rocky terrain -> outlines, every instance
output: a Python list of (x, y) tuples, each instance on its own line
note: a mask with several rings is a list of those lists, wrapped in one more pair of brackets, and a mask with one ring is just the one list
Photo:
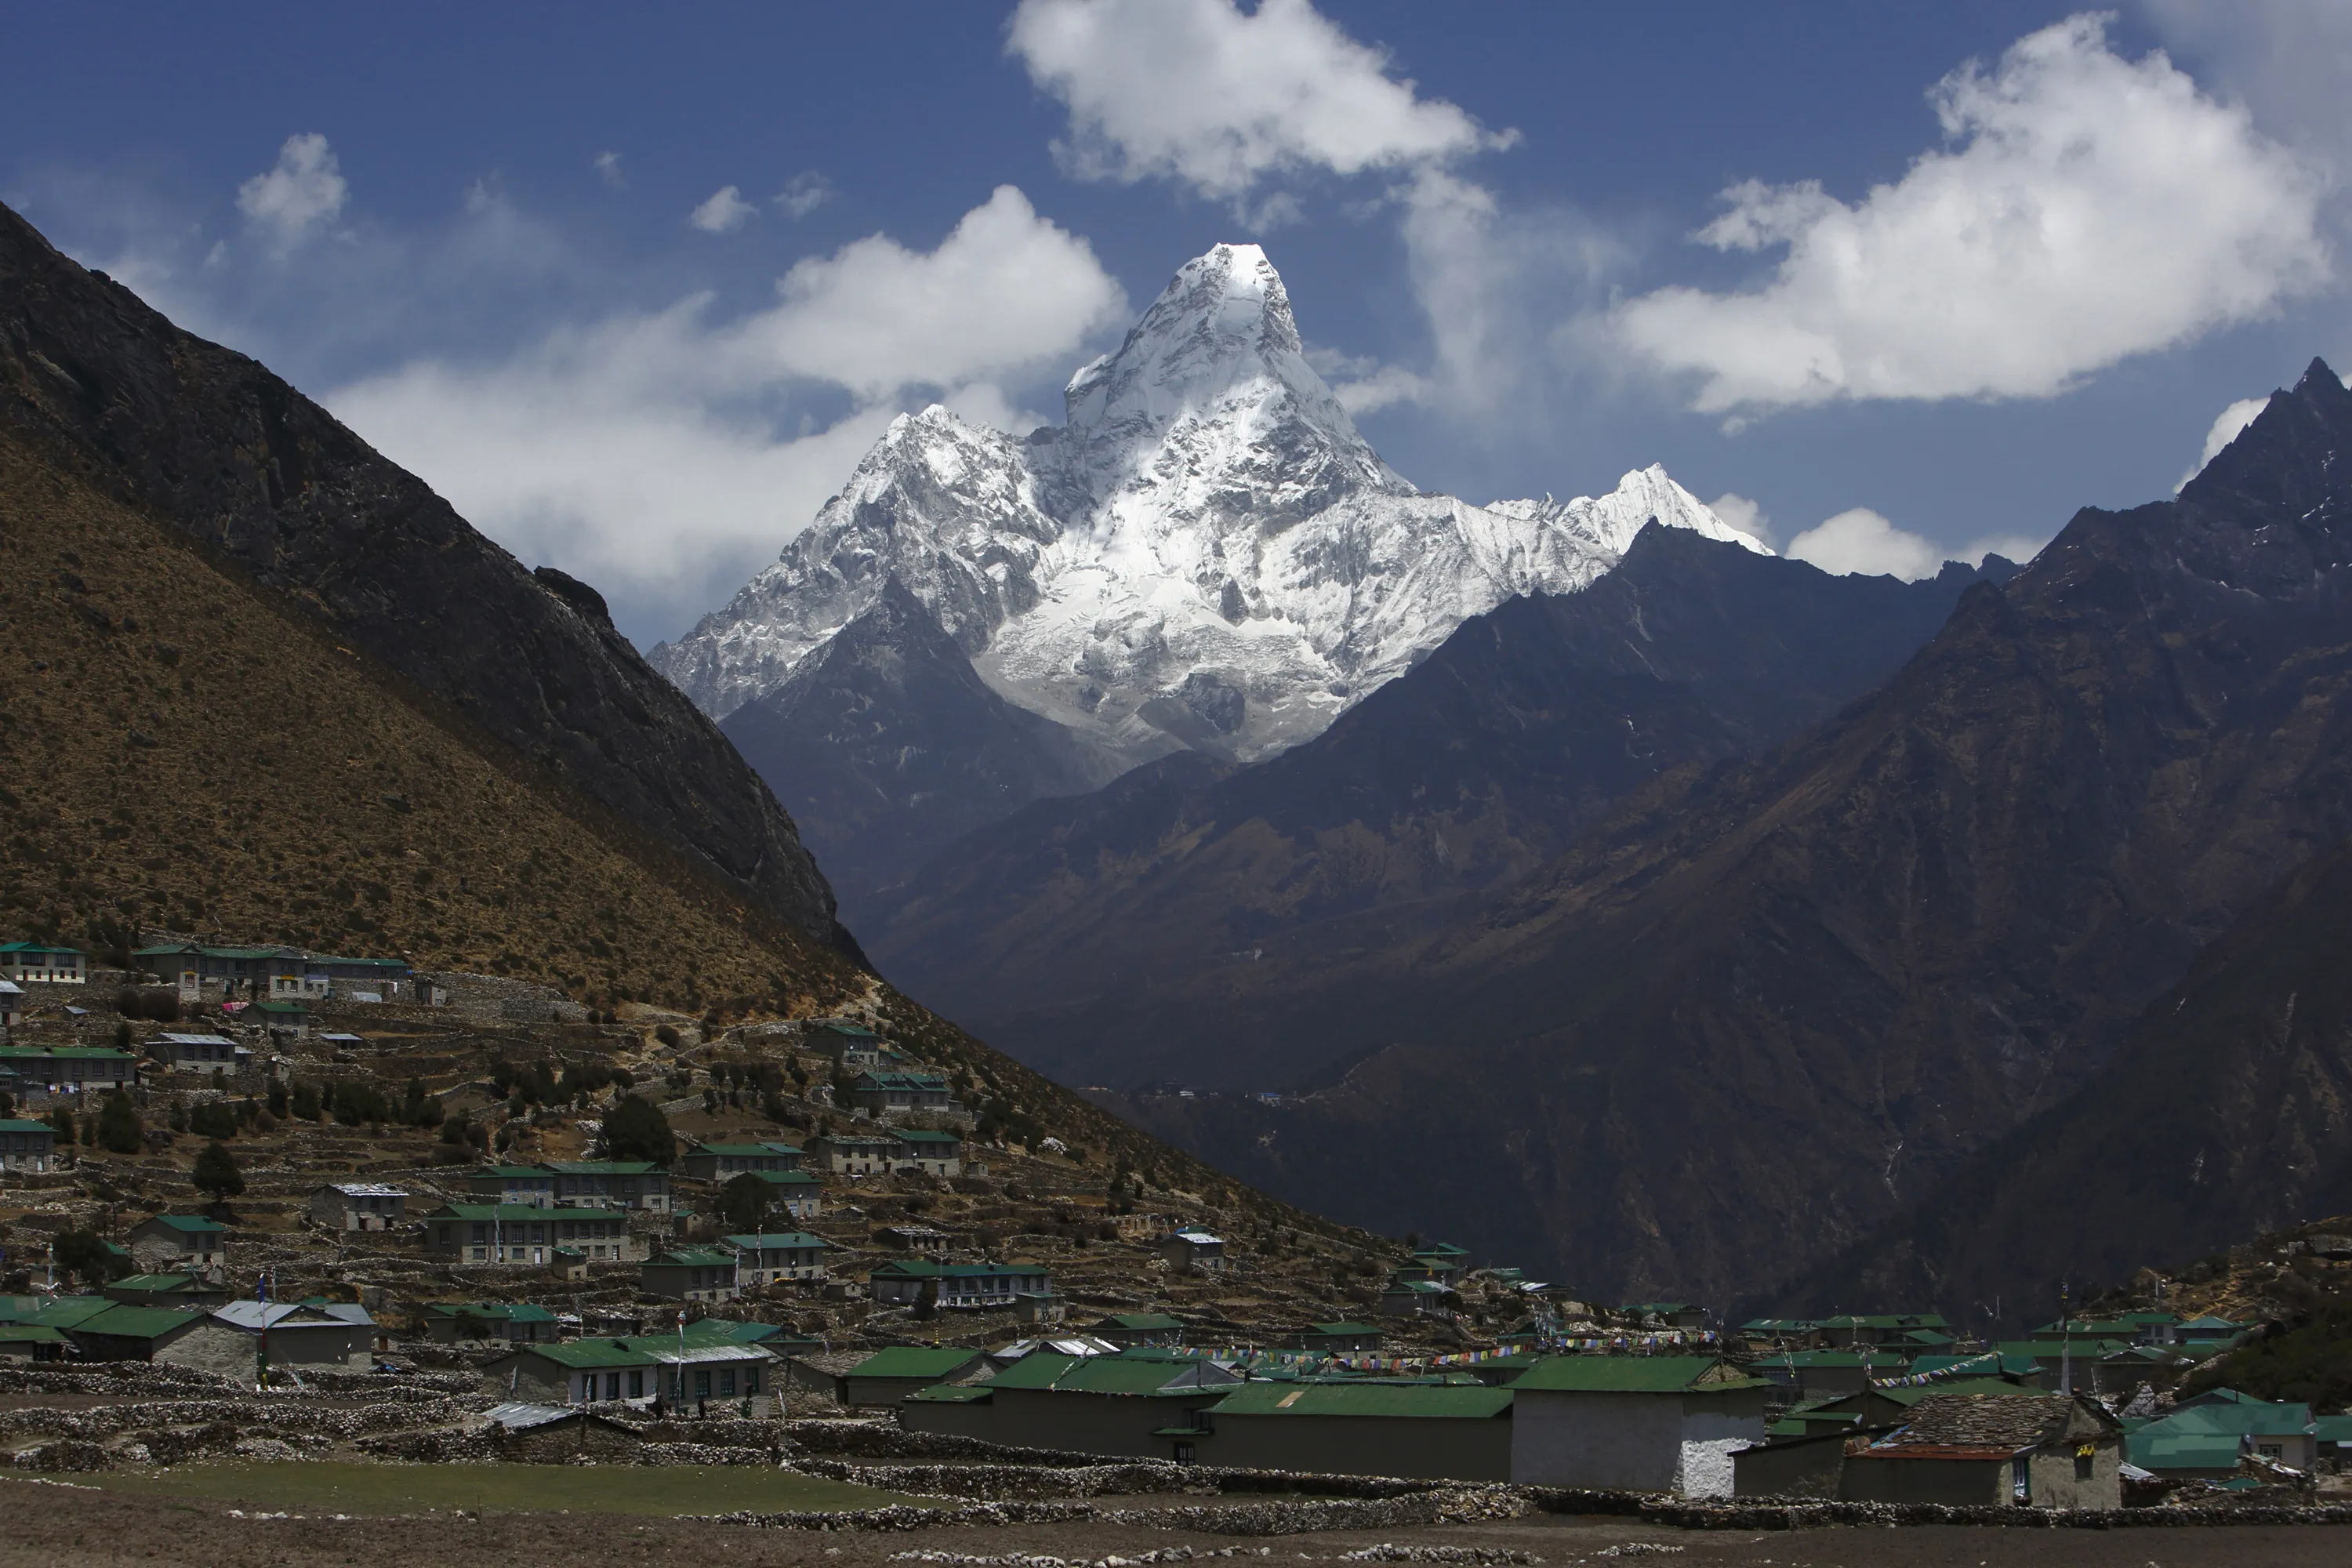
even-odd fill
[(1928, 583), (1839, 576), (1677, 528), (1645, 527), (1615, 569), (1579, 593), (1517, 597), (1468, 622), (1417, 668), (1348, 711), (1323, 736), (1240, 771), (1190, 753), (1147, 764), (1096, 794), (1040, 803), (960, 841), (861, 908), (861, 938), (892, 978), (1066, 1081), (1129, 1089), (1168, 1080), (1203, 1089), (1289, 1089), (1324, 1085), (1369, 1047), (1361, 1036), (1293, 1024), (1284, 993), (1340, 956), (1402, 950), (1557, 855), (1620, 798), (1664, 772), (1747, 756), (1826, 716), (1883, 679), (1933, 635), (1968, 586), (2015, 570), (1997, 560), (1980, 573), (1955, 563)]
[[(1253, 1019), (1265, 1035), (1316, 1030), (1364, 1047), (1345, 1079), (1284, 1107), (1162, 1100), (1135, 1109), (1193, 1150), (1296, 1200), (1346, 1216), (1378, 1212), (1470, 1230), (1486, 1248), (1538, 1258), (1611, 1293), (1750, 1299), (1860, 1239), (1952, 1180), (2000, 1137), (2093, 1080), (2150, 1003), (2286, 874), (2352, 830), (2347, 552), (2352, 552), (2352, 392), (2317, 363), (2173, 500), (2123, 513), (2084, 510), (2012, 582), (1973, 586), (1933, 640), (1880, 688), (1823, 724), (1750, 761), (1664, 774), (1508, 894), (1422, 942), (1301, 966)], [(2068, 1233), (2099, 1229), (2141, 1197), (2114, 1184), (2074, 1196)]]

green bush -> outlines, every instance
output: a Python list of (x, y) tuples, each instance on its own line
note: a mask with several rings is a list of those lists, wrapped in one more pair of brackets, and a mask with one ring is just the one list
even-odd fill
[(215, 1141), (208, 1143), (197, 1157), (191, 1173), (192, 1184), (216, 1204), (239, 1195), (246, 1190), (246, 1182), (237, 1162), (224, 1143)]
[(188, 1130), (195, 1135), (216, 1141), (234, 1139), (239, 1131), (234, 1112), (226, 1102), (207, 1101), (192, 1107), (187, 1117)]
[(666, 1116), (656, 1105), (639, 1097), (625, 1094), (617, 1100), (604, 1119), (604, 1131), (610, 1158), (616, 1160), (642, 1160), (667, 1166), (675, 1153), (675, 1139)]
[(722, 1187), (719, 1194), (719, 1216), (730, 1233), (755, 1234), (761, 1231), (774, 1204), (774, 1186), (755, 1173), (747, 1173), (734, 1177)]
[(110, 1250), (101, 1237), (91, 1231), (74, 1230), (58, 1233), (51, 1242), (51, 1256), (59, 1271), (86, 1284), (102, 1284), (129, 1272), (125, 1262)]

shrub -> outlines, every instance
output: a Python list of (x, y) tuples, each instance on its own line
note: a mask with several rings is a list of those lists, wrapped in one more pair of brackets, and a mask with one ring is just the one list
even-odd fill
[(58, 1233), (51, 1242), (51, 1256), (58, 1270), (87, 1284), (103, 1283), (128, 1272), (121, 1258), (108, 1249), (102, 1238), (92, 1231), (73, 1230)]
[(321, 1109), (319, 1089), (311, 1083), (304, 1082), (294, 1085), (290, 1096), (290, 1111), (295, 1121), (314, 1122), (320, 1119)]
[(660, 1043), (674, 1048), (679, 1046), (681, 1039), (679, 1033), (674, 1026), (665, 1023), (656, 1026), (655, 1038)]
[(730, 1233), (757, 1233), (762, 1228), (774, 1203), (774, 1187), (756, 1173), (746, 1173), (734, 1177), (722, 1187), (719, 1194), (719, 1215)]
[(281, 1119), (285, 1118), (289, 1111), (289, 1093), (284, 1081), (273, 1079), (268, 1088), (266, 1098), (266, 1110), (271, 1116)]

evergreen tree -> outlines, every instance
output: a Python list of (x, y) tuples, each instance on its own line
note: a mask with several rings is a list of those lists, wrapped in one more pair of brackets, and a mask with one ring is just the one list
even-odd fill
[(110, 1094), (103, 1102), (98, 1120), (98, 1141), (100, 1147), (116, 1153), (131, 1154), (140, 1152), (144, 1147), (143, 1131), (140, 1118), (128, 1092), (118, 1089)]
[(620, 1097), (607, 1115), (603, 1124), (610, 1158), (616, 1160), (642, 1160), (667, 1166), (675, 1152), (675, 1140), (667, 1118), (660, 1109), (643, 1098), (632, 1095)]
[(730, 1234), (756, 1234), (761, 1231), (774, 1202), (774, 1186), (755, 1173), (745, 1173), (733, 1178), (723, 1186), (719, 1195), (719, 1215)]
[(224, 1143), (215, 1141), (208, 1143), (196, 1158), (191, 1178), (194, 1185), (216, 1204), (241, 1194), (246, 1189), (245, 1179), (236, 1159)]

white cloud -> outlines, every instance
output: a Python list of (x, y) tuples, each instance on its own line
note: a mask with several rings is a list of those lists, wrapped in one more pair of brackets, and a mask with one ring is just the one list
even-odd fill
[(614, 151), (604, 151), (592, 160), (592, 166), (609, 188), (621, 189), (625, 187), (626, 180), (623, 171), (621, 154)]
[(2020, 39), (1990, 73), (1971, 61), (1943, 80), (1931, 96), (1950, 146), (1921, 154), (1903, 178), (1848, 205), (1810, 182), (1773, 187), (1751, 181), (1724, 193), (1729, 209), (1695, 237), (1724, 250), (1788, 248), (1770, 278), (1755, 289), (1721, 295), (1677, 286), (1633, 300), (1616, 313), (1622, 341), (1662, 368), (1700, 377), (1694, 406), (1717, 413), (1860, 398), (2050, 396), (2105, 365), (2258, 316), (2326, 279), (2329, 261), (2316, 226), (2322, 180), (2311, 167), (2256, 131), (2243, 108), (2214, 101), (2160, 51), (2130, 62), (2108, 48), (2104, 16), (2078, 16)]
[(1885, 516), (1868, 508), (1855, 508), (1837, 514), (1792, 538), (1782, 553), (1835, 574), (1891, 575), (1909, 582), (1935, 576), (1948, 559), (1977, 565), (1989, 554), (1998, 554), (2015, 562), (2026, 562), (2038, 552), (2041, 543), (2020, 535), (1985, 536), (1954, 551), (1944, 548), (1920, 535), (1896, 527)]
[(277, 253), (287, 253), (332, 223), (347, 204), (349, 188), (325, 135), (313, 132), (292, 135), (282, 144), (275, 167), (244, 182), (239, 187), (236, 205), (247, 221)]
[(1774, 542), (1769, 518), (1759, 502), (1734, 492), (1727, 492), (1706, 504), (1725, 524), (1770, 547)]
[[(1009, 25), (1008, 46), (1038, 86), (1069, 106), (1072, 136), (1055, 150), (1080, 177), (1128, 181), (1163, 177), (1243, 209), (1264, 184), (1279, 176), (1318, 170), (1342, 175), (1433, 165), (1515, 139), (1488, 133), (1467, 113), (1447, 101), (1422, 98), (1412, 81), (1392, 77), (1385, 53), (1352, 38), (1303, 0), (1264, 0), (1250, 13), (1227, 0), (1023, 0)], [(1295, 205), (1278, 195), (1257, 205), (1263, 219), (1294, 215)]]
[(743, 199), (738, 186), (730, 184), (719, 189), (690, 212), (688, 221), (693, 226), (707, 233), (726, 234), (739, 228), (751, 217), (756, 215), (757, 209)]
[(2177, 492), (2217, 457), (2268, 405), (2268, 397), (2253, 397), (2232, 402), (2219, 415), (2207, 433), (2201, 454), (2196, 464), (2184, 473), (2176, 486)]
[(823, 174), (811, 171), (795, 175), (773, 199), (773, 203), (792, 220), (798, 221), (832, 198), (835, 193), (832, 184)]
[[(325, 400), (353, 429), (432, 483), (477, 525), (530, 562), (551, 562), (604, 590), (625, 630), (675, 632), (730, 591), (809, 521), (898, 409), (932, 394), (979, 417), (1016, 417), (1007, 383), (1039, 365), (1068, 362), (1094, 331), (1122, 316), (1126, 301), (1084, 241), (1036, 215), (1020, 191), (1003, 186), (965, 216), (935, 249), (919, 253), (877, 235), (794, 267), (781, 281), (775, 305), (730, 320), (712, 321), (710, 297), (699, 294), (656, 314), (620, 314), (552, 332), (525, 351), (489, 364), (424, 360), (340, 389)], [(838, 406), (845, 389), (851, 406), (819, 424), (811, 402)]]

